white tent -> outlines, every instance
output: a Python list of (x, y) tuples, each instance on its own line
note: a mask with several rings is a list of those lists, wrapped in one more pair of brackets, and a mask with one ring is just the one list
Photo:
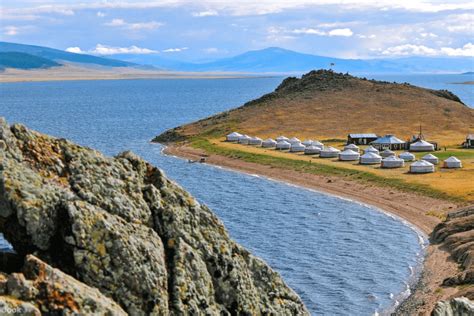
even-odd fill
[(424, 156), (423, 155), (422, 160), (423, 160), (427, 161), (435, 165), (437, 165), (439, 163), (439, 159), (435, 156), (432, 154), (428, 154)]
[(270, 138), (267, 139), (262, 142), (262, 147), (267, 148), (272, 148), (276, 146), (277, 142), (274, 140)]
[(400, 158), (404, 160), (405, 161), (414, 161), (415, 159), (415, 155), (411, 154), (413, 153), (407, 152), (405, 152), (401, 154), (400, 153), (399, 158)]
[(276, 140), (277, 142), (282, 141), (288, 141), (290, 140), (286, 137), (284, 136), (280, 136), (276, 138)]
[(238, 142), (240, 144), (248, 144), (250, 139), (251, 139), (251, 137), (247, 135), (241, 135), (243, 136), (239, 137)]
[(360, 156), (360, 164), (368, 165), (369, 164), (377, 164), (381, 163), (382, 157), (376, 153), (372, 152), (367, 152)]
[(360, 150), (360, 149), (357, 145), (353, 144), (349, 144), (345, 146), (344, 149), (345, 150), (349, 149), (350, 150), (354, 151), (355, 152), (359, 152)]
[(314, 146), (315, 145), (310, 145), (305, 148), (304, 153), (307, 155), (319, 154), (321, 150), (320, 147)]
[(444, 160), (444, 167), (447, 168), (462, 168), (462, 161), (457, 158), (453, 156), (452, 156)]
[(320, 148), (321, 149), (325, 148), (324, 147), (324, 144), (316, 140), (314, 141), (313, 141), (312, 145)]
[(341, 151), (333, 147), (330, 146), (325, 148), (320, 151), (320, 157), (323, 158), (329, 158), (338, 157), (338, 155), (340, 152)]
[(276, 147), (276, 149), (283, 150), (285, 150), (290, 149), (291, 145), (290, 143), (284, 140), (282, 141), (277, 142)]
[(380, 153), (380, 156), (385, 157), (383, 158), (389, 157), (395, 155), (395, 152), (394, 152), (389, 149), (386, 149)]
[(410, 173), (431, 173), (435, 171), (435, 169), (434, 165), (427, 161), (423, 160), (418, 160), (410, 165)]
[(382, 159), (381, 166), (383, 168), (397, 168), (404, 167), (404, 165), (405, 161), (403, 159), (399, 158), (394, 155)]
[(290, 152), (304, 152), (306, 147), (300, 142), (294, 142), (296, 143), (291, 143)]
[(229, 134), (226, 137), (226, 141), (231, 142), (235, 142), (239, 140), (239, 137), (243, 136), (243, 135), (237, 132), (233, 132)]
[(339, 153), (339, 160), (344, 161), (355, 161), (359, 159), (360, 158), (360, 154), (357, 152), (350, 149), (347, 149)]
[(434, 145), (430, 143), (423, 140), (420, 140), (416, 142), (411, 144), (410, 145), (410, 151), (422, 152), (425, 151), (434, 151)]
[(378, 155), (379, 155), (379, 151), (375, 148), (372, 146), (367, 147), (364, 151), (364, 153), (374, 153)]
[(287, 141), (291, 144), (297, 143), (301, 143), (301, 142), (298, 138), (294, 137), (291, 138)]
[(313, 144), (313, 140), (309, 139), (304, 141), (303, 140), (302, 144), (307, 147), (312, 145)]
[(248, 142), (249, 145), (261, 145), (262, 143), (262, 139), (258, 137), (251, 137)]

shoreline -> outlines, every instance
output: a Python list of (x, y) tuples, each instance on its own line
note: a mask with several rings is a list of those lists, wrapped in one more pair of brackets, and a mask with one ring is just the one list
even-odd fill
[(206, 163), (223, 168), (256, 176), (264, 177), (270, 180), (297, 186), (317, 192), (331, 195), (365, 205), (375, 211), (382, 212), (401, 221), (423, 238), (426, 246), (421, 245), (424, 257), (420, 265), (417, 279), (413, 282), (408, 281), (411, 293), (399, 304), (392, 307), (398, 315), (416, 313), (422, 315), (429, 315), (436, 302), (447, 298), (455, 293), (455, 289), (439, 290), (443, 280), (458, 271), (457, 264), (449, 258), (450, 254), (436, 245), (429, 244), (428, 238), (433, 229), (441, 220), (437, 217), (427, 214), (429, 212), (441, 212), (459, 207), (455, 203), (404, 192), (399, 192), (389, 188), (380, 188), (342, 179), (335, 176), (322, 176), (305, 174), (297, 171), (278, 169), (255, 163), (246, 162), (236, 159), (206, 153), (201, 150), (182, 145), (166, 144), (163, 149), (163, 154), (175, 156), (179, 158), (197, 160), (202, 157), (206, 156)]

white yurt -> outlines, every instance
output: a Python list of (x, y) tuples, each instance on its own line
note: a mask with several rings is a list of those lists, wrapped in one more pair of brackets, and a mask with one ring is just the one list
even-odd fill
[(381, 166), (383, 168), (397, 168), (404, 167), (405, 161), (402, 159), (395, 156), (396, 155), (392, 155), (382, 159)]
[(251, 139), (251, 137), (247, 135), (243, 135), (239, 137), (238, 142), (240, 144), (248, 144), (250, 139)]
[(416, 142), (411, 144), (410, 145), (410, 151), (420, 152), (429, 151), (434, 151), (434, 145), (428, 142), (423, 140), (420, 140)]
[(325, 148), (324, 147), (324, 144), (316, 140), (314, 141), (313, 141), (312, 145), (320, 148), (321, 149)]
[(267, 139), (262, 142), (262, 147), (267, 148), (274, 148), (276, 146), (277, 142), (274, 140), (270, 138)]
[(400, 153), (399, 158), (400, 158), (404, 160), (405, 161), (414, 161), (415, 159), (415, 155), (411, 154), (413, 153), (407, 152), (405, 152), (401, 154)]
[(388, 157), (393, 156), (395, 155), (395, 151), (394, 153), (393, 151), (389, 149), (386, 149), (380, 153), (380, 157), (381, 156), (385, 158)]
[(367, 152), (360, 156), (360, 164), (368, 165), (371, 164), (377, 164), (381, 163), (382, 159), (382, 157), (376, 153), (372, 152)]
[(287, 141), (291, 144), (297, 143), (301, 143), (301, 142), (297, 137), (293, 137), (291, 138)]
[(355, 161), (359, 159), (360, 158), (360, 154), (357, 152), (350, 149), (345, 149), (344, 151), (340, 152), (338, 156), (340, 161)]
[(300, 142), (294, 142), (296, 143), (291, 143), (290, 152), (304, 152), (306, 147)]
[(320, 157), (323, 158), (331, 158), (338, 157), (338, 155), (340, 152), (341, 151), (333, 147), (330, 146), (325, 148), (320, 151)]
[(313, 144), (313, 140), (309, 139), (304, 141), (303, 140), (302, 144), (307, 147), (307, 146), (311, 146)]
[(291, 145), (290, 143), (284, 140), (282, 141), (277, 142), (276, 147), (276, 149), (281, 150), (286, 150), (290, 149)]
[(321, 149), (322, 148), (312, 145), (305, 147), (304, 153), (307, 155), (319, 154), (321, 150)]
[(280, 136), (276, 138), (277, 143), (278, 142), (283, 141), (287, 141), (288, 143), (289, 139), (287, 137), (283, 136)]
[(439, 159), (435, 156), (432, 154), (428, 154), (424, 156), (423, 155), (422, 160), (423, 160), (427, 161), (433, 164), (433, 165), (437, 165), (439, 163)]
[(410, 173), (431, 173), (435, 171), (435, 168), (433, 164), (427, 161), (423, 160), (418, 160), (410, 165)]
[(237, 132), (233, 132), (227, 135), (226, 136), (226, 141), (231, 142), (237, 142), (239, 139), (239, 137), (243, 136), (243, 135)]
[(374, 153), (378, 155), (379, 155), (379, 150), (378, 150), (372, 146), (367, 147), (364, 151), (364, 153)]
[(248, 142), (249, 145), (261, 145), (262, 143), (262, 139), (258, 137), (251, 137)]
[(462, 168), (462, 161), (457, 158), (453, 156), (452, 156), (444, 160), (443, 164), (444, 168)]
[(360, 152), (360, 148), (357, 145), (353, 144), (349, 144), (345, 146), (344, 149), (345, 150), (351, 150), (355, 152)]

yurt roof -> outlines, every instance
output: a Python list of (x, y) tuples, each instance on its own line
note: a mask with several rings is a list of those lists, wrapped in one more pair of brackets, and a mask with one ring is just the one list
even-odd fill
[(292, 142), (292, 147), (306, 147), (300, 142), (294, 142), (293, 144)]
[(409, 152), (404, 152), (399, 155), (401, 157), (415, 157), (415, 155)]
[(293, 137), (289, 139), (290, 141), (295, 142), (300, 142), (300, 140), (298, 138), (294, 137)]
[(366, 152), (368, 153), (364, 153), (361, 157), (362, 158), (382, 158), (381, 156), (373, 152)]
[(251, 139), (251, 137), (250, 136), (245, 134), (245, 135), (240, 136), (239, 138)]
[(453, 156), (450, 157), (443, 161), (448, 162), (461, 162), (457, 157)]
[(366, 152), (379, 152), (377, 149), (372, 146), (370, 146), (366, 148), (365, 151)]
[(390, 156), (385, 158), (384, 157), (383, 161), (402, 161), (404, 160), (395, 156)]
[(323, 146), (323, 143), (320, 142), (316, 140), (314, 142), (313, 140), (313, 145), (322, 146)]
[(372, 142), (374, 144), (401, 144), (406, 143), (393, 135), (389, 134), (379, 138)]
[(309, 139), (305, 140), (301, 143), (313, 143), (313, 140)]
[(289, 145), (290, 143), (288, 141), (284, 140), (281, 140), (276, 143), (282, 144), (285, 143)]
[(231, 136), (238, 137), (242, 136), (243, 135), (237, 132), (233, 132), (229, 134), (226, 136), (233, 137)]
[(284, 136), (280, 136), (278, 137), (277, 138), (277, 139), (282, 140), (288, 140), (288, 138)]
[(416, 142), (411, 144), (410, 146), (433, 146), (432, 144), (424, 140), (420, 140)]
[(262, 141), (262, 139), (258, 137), (251, 137), (252, 140), (257, 140)]
[(339, 154), (344, 155), (359, 155), (359, 153), (354, 151), (350, 149), (346, 149)]
[(267, 138), (269, 139), (265, 139), (264, 142), (274, 142), (276, 141), (271, 138)]
[(438, 159), (437, 157), (432, 154), (428, 154), (424, 156), (423, 155), (422, 159)]
[(307, 145), (306, 149), (311, 149), (315, 150), (318, 149), (319, 151), (319, 147), (312, 145), (308, 146)]
[(325, 152), (340, 152), (340, 150), (338, 150), (338, 149), (331, 146), (328, 147), (323, 150)]
[(357, 145), (353, 144), (349, 144), (344, 147), (350, 149), (352, 148), (357, 149), (359, 148)]
[(427, 161), (423, 160), (419, 160), (415, 162), (410, 165), (415, 167), (419, 166), (433, 166), (433, 164)]

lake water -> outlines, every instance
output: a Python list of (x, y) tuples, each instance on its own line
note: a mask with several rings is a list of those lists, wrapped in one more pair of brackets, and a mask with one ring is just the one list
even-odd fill
[(251, 79), (83, 81), (0, 84), (0, 116), (5, 116), (9, 122), (21, 122), (36, 130), (56, 136), (68, 138), (83, 145), (92, 147), (111, 155), (130, 149), (161, 168), (202, 202), (210, 206), (223, 221), (233, 238), (269, 263), (302, 298), (313, 315), (369, 315), (386, 310), (407, 294), (407, 284), (414, 281), (423, 253), (423, 242), (415, 231), (400, 221), (370, 207), (339, 198), (255, 176), (247, 175), (202, 164), (190, 164), (183, 160), (162, 155), (162, 145), (152, 144), (148, 141), (166, 129), (234, 107), (274, 89), (282, 78), (255, 78)]

